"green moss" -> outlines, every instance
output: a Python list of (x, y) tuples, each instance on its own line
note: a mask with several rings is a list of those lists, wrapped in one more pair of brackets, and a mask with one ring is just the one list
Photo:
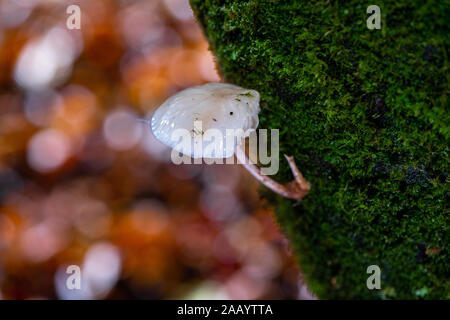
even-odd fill
[[(382, 30), (368, 30), (366, 8), (373, 3), (357, 1), (320, 1), (313, 4), (309, 1), (248, 1), (190, 0), (216, 56), (222, 74), (227, 81), (261, 92), (262, 105), (260, 128), (280, 128), (280, 152), (294, 155), (302, 171), (312, 184), (312, 192), (300, 203), (272, 196), (270, 200), (275, 206), (279, 223), (290, 239), (310, 288), (321, 298), (386, 298), (409, 299), (450, 298), (449, 262), (448, 168), (449, 122), (447, 97), (448, 91), (449, 1), (378, 1), (382, 14)], [(366, 268), (373, 263), (381, 268), (381, 290), (368, 290)], [(278, 180), (289, 180), (290, 175), (287, 164), (282, 161)]]

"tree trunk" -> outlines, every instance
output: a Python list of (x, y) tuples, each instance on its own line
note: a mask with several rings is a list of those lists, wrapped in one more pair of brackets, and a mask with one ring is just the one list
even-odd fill
[[(301, 1), (253, 0), (247, 1), (191, 0), (191, 4), (216, 56), (220, 72), (226, 81), (259, 91), (262, 97), (259, 128), (280, 129), (280, 154), (294, 155), (299, 168), (312, 185), (311, 191), (300, 203), (265, 193), (275, 208), (279, 224), (288, 237), (310, 288), (320, 298), (361, 299), (393, 298), (402, 299), (425, 298), (450, 298), (449, 263), (448, 183), (448, 147), (449, 143), (448, 86), (449, 7), (447, 1), (385, 1), (378, 3), (381, 10), (381, 29), (369, 29), (366, 22), (371, 15), (362, 1)], [(367, 267), (377, 265), (381, 270), (381, 290), (367, 288)], [(280, 172), (276, 178), (282, 182), (292, 179), (287, 162), (280, 156)]]

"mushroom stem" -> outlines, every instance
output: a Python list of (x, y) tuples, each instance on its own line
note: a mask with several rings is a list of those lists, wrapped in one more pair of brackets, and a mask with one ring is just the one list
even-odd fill
[(285, 155), (285, 157), (288, 162), (295, 179), (293, 181), (283, 184), (281, 184), (272, 179), (268, 176), (262, 174), (259, 167), (252, 163), (246, 154), (244, 149), (246, 144), (236, 145), (235, 155), (238, 161), (259, 181), (274, 192), (283, 196), (284, 197), (292, 199), (300, 199), (307, 195), (310, 189), (310, 185), (300, 172), (296, 165), (293, 157)]

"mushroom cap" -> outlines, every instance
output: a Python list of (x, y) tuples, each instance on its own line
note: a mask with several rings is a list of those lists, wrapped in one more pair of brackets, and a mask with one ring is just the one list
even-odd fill
[[(254, 90), (245, 89), (236, 85), (221, 83), (210, 83), (190, 88), (177, 93), (164, 102), (155, 112), (151, 121), (151, 128), (154, 135), (159, 141), (184, 154), (193, 158), (227, 158), (233, 155), (237, 143), (241, 143), (241, 138), (247, 137), (252, 129), (256, 129), (259, 123), (258, 114), (260, 110), (259, 105), (259, 93)], [(214, 133), (221, 132), (223, 139), (212, 139), (210, 135), (210, 129), (216, 129)], [(228, 136), (231, 131), (226, 129), (233, 129), (233, 132), (245, 133), (235, 138)], [(183, 129), (187, 133), (182, 140), (179, 136), (179, 130), (175, 135), (176, 129)], [(194, 145), (201, 145), (195, 149)], [(226, 140), (232, 138), (233, 142)]]

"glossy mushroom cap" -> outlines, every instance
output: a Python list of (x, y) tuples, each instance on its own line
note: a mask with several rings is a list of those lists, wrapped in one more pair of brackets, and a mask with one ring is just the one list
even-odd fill
[[(240, 139), (234, 139), (232, 143), (226, 143), (228, 133), (226, 129), (239, 129), (244, 133), (241, 138), (248, 136), (249, 130), (257, 128), (259, 121), (258, 116), (259, 110), (259, 93), (254, 90), (245, 89), (235, 85), (220, 83), (211, 83), (190, 88), (177, 93), (164, 102), (155, 112), (151, 121), (152, 132), (158, 140), (176, 150), (193, 158), (226, 158), (233, 155), (236, 143), (240, 143)], [(210, 137), (211, 129), (216, 129), (215, 134), (220, 132), (224, 139), (215, 139)], [(201, 141), (201, 148), (194, 150), (193, 146)], [(185, 138), (181, 139), (179, 133), (183, 131), (177, 129), (184, 129)]]

